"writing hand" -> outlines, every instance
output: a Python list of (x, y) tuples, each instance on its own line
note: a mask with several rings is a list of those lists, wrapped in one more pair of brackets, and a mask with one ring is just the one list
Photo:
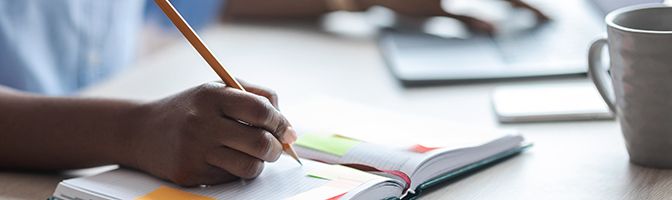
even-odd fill
[(143, 105), (135, 111), (141, 120), (135, 125), (138, 131), (132, 138), (128, 138), (135, 155), (128, 155), (131, 159), (127, 164), (133, 167), (184, 186), (190, 186), (214, 184), (225, 182), (240, 178), (254, 178), (260, 174), (266, 162), (276, 161), (282, 153), (282, 146), (277, 137), (287, 143), (293, 143), (296, 139), (296, 134), (287, 120), (277, 109), (277, 96), (270, 90), (244, 83), (247, 92), (228, 87), (221, 83), (213, 82), (196, 87), (170, 97)]

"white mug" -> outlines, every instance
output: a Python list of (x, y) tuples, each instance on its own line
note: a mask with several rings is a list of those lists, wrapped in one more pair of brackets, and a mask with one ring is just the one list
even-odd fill
[[(609, 13), (606, 17), (608, 39), (601, 39), (594, 42), (589, 50), (589, 74), (604, 99), (612, 110), (617, 114), (631, 162), (640, 165), (661, 168), (672, 168), (672, 8), (661, 4), (647, 4), (622, 8)], [(606, 45), (609, 50), (610, 71), (607, 71), (602, 65), (602, 50)]]

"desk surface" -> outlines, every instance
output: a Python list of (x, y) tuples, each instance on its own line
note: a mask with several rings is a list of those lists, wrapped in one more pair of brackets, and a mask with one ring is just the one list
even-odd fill
[[(477, 124), (486, 127), (516, 128), (536, 144), (530, 151), (454, 183), (435, 190), (425, 195), (423, 199), (661, 199), (672, 199), (672, 170), (662, 170), (643, 168), (629, 163), (618, 123), (614, 121), (570, 122), (499, 125), (490, 109), (489, 94), (495, 86), (557, 82), (587, 82), (582, 79), (573, 79), (477, 84), (404, 89), (390, 75), (386, 69), (373, 39), (357, 39), (337, 37), (307, 27), (284, 25), (259, 26), (251, 25), (226, 25), (208, 30), (203, 36), (222, 61), (238, 76), (252, 82), (272, 87), (280, 94), (281, 106), (299, 102), (305, 97), (326, 95), (363, 104), (461, 123)], [(135, 67), (103, 84), (86, 90), (84, 96), (124, 98), (143, 100), (157, 99), (209, 80), (217, 80), (216, 76), (186, 42), (182, 42), (137, 63)], [(51, 195), (56, 185), (65, 175), (0, 172), (0, 199), (43, 199)]]

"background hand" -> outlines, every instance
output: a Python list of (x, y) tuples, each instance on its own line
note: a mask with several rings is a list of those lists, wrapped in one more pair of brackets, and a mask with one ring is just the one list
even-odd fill
[[(442, 0), (415, 0), (411, 1), (405, 0), (362, 0), (367, 6), (378, 5), (386, 7), (401, 15), (412, 17), (427, 17), (442, 16), (454, 18), (464, 23), (468, 27), (473, 30), (480, 32), (492, 33), (496, 30), (493, 25), (483, 20), (469, 16), (456, 14), (445, 11), (442, 7)], [(530, 10), (537, 18), (541, 22), (551, 19), (538, 9), (520, 0), (504, 0), (510, 3), (512, 7)], [(373, 2), (366, 2), (371, 1)]]

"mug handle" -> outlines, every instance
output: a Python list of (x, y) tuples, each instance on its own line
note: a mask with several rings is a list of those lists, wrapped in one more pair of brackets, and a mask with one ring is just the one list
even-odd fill
[(602, 56), (603, 48), (608, 45), (607, 39), (603, 38), (592, 43), (592, 44), (589, 50), (588, 59), (589, 63), (588, 64), (589, 67), (588, 74), (591, 79), (595, 85), (598, 91), (612, 112), (616, 112), (615, 102), (615, 98), (612, 92), (614, 87), (611, 84), (611, 78), (608, 73), (608, 70), (605, 70), (602, 64)]

